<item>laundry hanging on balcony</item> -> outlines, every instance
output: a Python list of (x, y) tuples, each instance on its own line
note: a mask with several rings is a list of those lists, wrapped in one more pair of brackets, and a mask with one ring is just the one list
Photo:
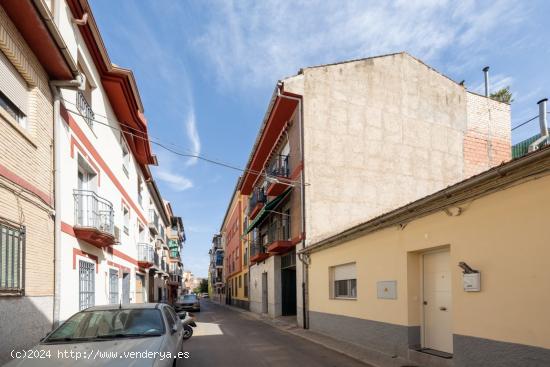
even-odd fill
[(243, 236), (247, 234), (260, 224), (269, 214), (283, 199), (292, 188), (290, 187), (281, 194), (272, 200), (267, 203), (256, 216), (254, 219), (244, 231)]

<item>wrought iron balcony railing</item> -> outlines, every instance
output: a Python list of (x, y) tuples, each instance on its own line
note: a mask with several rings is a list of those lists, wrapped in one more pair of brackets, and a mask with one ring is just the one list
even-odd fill
[(290, 173), (289, 160), (289, 155), (276, 155), (268, 168), (268, 175), (272, 176), (283, 177), (289, 177)]
[(114, 236), (114, 215), (113, 206), (111, 202), (97, 195), (95, 192), (87, 190), (74, 190), (73, 194), (75, 202), (75, 227), (92, 228), (108, 234)]
[(152, 245), (148, 243), (138, 243), (137, 247), (138, 251), (138, 262), (153, 264), (154, 260), (154, 249)]
[(85, 121), (90, 127), (91, 129), (93, 126), (93, 122), (95, 118), (95, 115), (89, 103), (86, 99), (84, 95), (81, 91), (77, 91), (76, 102), (76, 107), (83, 117)]
[(264, 203), (267, 201), (267, 197), (264, 192), (263, 188), (259, 187), (261, 188), (255, 188), (250, 197), (249, 201), (248, 212), (251, 214), (258, 203)]

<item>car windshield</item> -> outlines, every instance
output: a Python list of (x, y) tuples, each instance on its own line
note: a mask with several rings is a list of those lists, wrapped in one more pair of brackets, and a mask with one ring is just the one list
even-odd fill
[(197, 300), (197, 299), (196, 295), (185, 295), (181, 297), (180, 298), (180, 302), (193, 302)]
[(68, 341), (85, 341), (93, 339), (125, 338), (128, 337), (149, 337), (162, 335), (165, 330), (161, 315), (159, 309), (118, 309), (114, 310), (103, 310), (83, 311), (76, 314), (64, 323), (44, 340), (45, 343), (51, 342)]

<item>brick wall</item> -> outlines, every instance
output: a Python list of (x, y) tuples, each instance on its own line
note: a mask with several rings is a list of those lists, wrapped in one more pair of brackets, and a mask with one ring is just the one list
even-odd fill
[[(42, 296), (53, 295), (54, 279), (53, 263), (54, 243), (54, 223), (51, 216), (53, 196), (53, 114), (52, 99), (48, 86), (48, 77), (29, 48), (24, 41), (2, 7), (0, 7), (0, 49), (28, 84), (28, 105), (27, 128), (20, 128), (8, 114), (0, 114), (0, 136), (2, 140), (0, 147), (0, 164), (5, 175), (0, 175), (0, 217), (25, 225), (26, 233), (25, 296)], [(27, 192), (22, 191), (21, 187), (13, 183), (14, 176), (26, 183), (26, 190), (30, 187), (32, 191), (43, 193), (42, 200)]]
[(511, 133), (510, 106), (473, 93), (466, 93), (467, 105), (467, 125), (464, 137), (464, 173), (465, 179), (511, 159)]

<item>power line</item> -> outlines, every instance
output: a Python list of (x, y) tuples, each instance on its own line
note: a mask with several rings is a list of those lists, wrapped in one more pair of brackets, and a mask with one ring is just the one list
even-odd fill
[(537, 115), (532, 118), (512, 128), (511, 131), (513, 131), (522, 126), (523, 126), (528, 123), (538, 118), (539, 116)]
[[(190, 158), (194, 158), (213, 164), (238, 171), (258, 175), (264, 175), (264, 176), (276, 179), (282, 184), (289, 186), (294, 186), (295, 183), (300, 183), (300, 180), (285, 179), (262, 172), (264, 171), (259, 171), (248, 169), (244, 169), (230, 164), (205, 157), (197, 154), (189, 153), (184, 153), (168, 147), (167, 145), (172, 145), (180, 149), (182, 148), (172, 143), (164, 143), (153, 139), (161, 140), (160, 139), (153, 137), (146, 138), (140, 135), (129, 132), (98, 120), (94, 118), (87, 118), (78, 111), (67, 108), (65, 110), (80, 116), (85, 119), (110, 128), (130, 135), (138, 139), (150, 142), (150, 143), (158, 146), (173, 154), (183, 157)], [(141, 131), (131, 126), (98, 114), (98, 116), (104, 117), (108, 121), (116, 122), (120, 125), (132, 130)], [(68, 101), (67, 102), (74, 105), (72, 102)]]

